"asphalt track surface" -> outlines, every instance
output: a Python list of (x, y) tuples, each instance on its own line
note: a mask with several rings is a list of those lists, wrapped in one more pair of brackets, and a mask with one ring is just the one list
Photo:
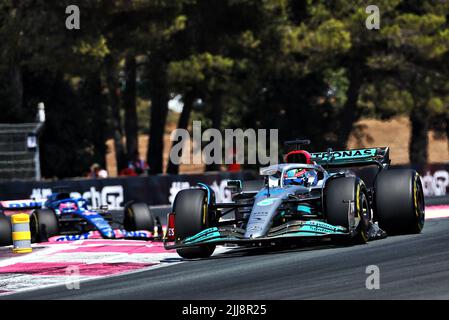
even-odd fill
[[(366, 244), (348, 247), (337, 247), (326, 244), (304, 245), (279, 251), (270, 251), (259, 249), (233, 250), (205, 260), (188, 261), (163, 268), (82, 283), (79, 290), (68, 290), (62, 286), (15, 294), (3, 297), (7, 299), (429, 299), (449, 299), (449, 219), (427, 220), (422, 234), (391, 237)], [(368, 290), (365, 285), (368, 275), (365, 270), (370, 265), (377, 265), (380, 271), (380, 290)]]

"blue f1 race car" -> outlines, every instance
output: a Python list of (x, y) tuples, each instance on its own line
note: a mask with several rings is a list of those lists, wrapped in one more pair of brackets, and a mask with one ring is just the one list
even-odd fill
[(155, 225), (161, 236), (162, 228), (158, 219), (154, 218), (149, 209), (148, 205), (143, 203), (130, 203), (125, 206), (123, 221), (118, 222), (114, 221), (111, 213), (106, 206), (95, 209), (89, 209), (87, 200), (83, 198), (72, 198), (69, 193), (52, 193), (45, 201), (25, 200), (0, 202), (0, 245), (11, 245), (11, 227), (9, 219), (5, 216), (3, 212), (28, 212), (30, 216), (30, 227), (32, 242), (59, 241), (69, 241), (93, 238), (115, 239), (119, 238), (148, 239), (155, 239)]
[[(388, 234), (420, 233), (424, 224), (424, 200), (421, 180), (416, 171), (407, 169), (401, 170), (389, 170), (389, 147), (376, 148), (312, 153), (299, 149), (299, 144), (310, 141), (293, 141), (298, 147), (285, 156), (285, 163), (262, 168), (260, 173), (264, 178), (260, 184), (251, 181), (245, 182), (236, 180), (228, 182), (228, 186), (233, 190), (233, 203), (216, 203), (213, 191), (208, 185), (200, 185), (199, 188), (182, 190), (176, 196), (173, 207), (173, 212), (169, 214), (165, 248), (176, 249), (179, 255), (185, 258), (202, 258), (210, 256), (218, 244), (236, 244), (242, 246), (276, 245), (285, 242), (293, 242), (306, 238), (329, 238), (337, 243), (353, 244), (364, 243), (369, 240), (383, 238)], [(229, 215), (233, 218), (222, 219)]]

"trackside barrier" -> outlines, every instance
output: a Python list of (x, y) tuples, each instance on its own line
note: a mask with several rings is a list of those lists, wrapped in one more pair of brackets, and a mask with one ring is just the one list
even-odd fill
[[(173, 202), (178, 191), (194, 186), (199, 182), (209, 185), (214, 189), (218, 201), (230, 201), (230, 191), (226, 189), (227, 184), (226, 180), (256, 180), (260, 178), (255, 171), (243, 171), (241, 172), (209, 172), (201, 174), (159, 175), (132, 177), (124, 177), (101, 179), (76, 179), (52, 181), (18, 181), (0, 182), (0, 201), (6, 200), (31, 199), (43, 199), (63, 185), (68, 189), (73, 190), (73, 197), (85, 197), (91, 206), (95, 208), (107, 205), (110, 210), (122, 211), (125, 204), (130, 201), (143, 202), (153, 207), (168, 205)], [(426, 200), (426, 205), (449, 204), (449, 162), (424, 166), (396, 165), (391, 169), (413, 168), (421, 174)], [(371, 171), (369, 167), (363, 170), (366, 179), (365, 183), (374, 181), (376, 169)], [(161, 219), (166, 220), (167, 209)], [(17, 201), (16, 208), (20, 208), (21, 204)]]
[[(0, 201), (7, 200), (30, 199), (43, 199), (53, 192), (60, 190), (61, 184), (66, 189), (71, 190), (73, 197), (85, 197), (93, 208), (98, 208), (107, 205), (110, 210), (123, 210), (126, 203), (130, 201), (143, 202), (153, 206), (170, 204), (174, 199), (175, 195), (179, 190), (195, 186), (199, 182), (209, 185), (215, 190), (217, 200), (221, 200), (229, 194), (225, 189), (227, 184), (226, 180), (250, 180), (254, 179), (254, 173), (250, 171), (245, 171), (241, 172), (213, 172), (201, 174), (159, 175), (131, 177), (124, 177), (100, 179), (78, 179), (51, 181), (18, 181), (0, 182)], [(18, 203), (16, 207), (21, 207)]]
[(12, 229), (13, 251), (15, 253), (28, 253), (32, 252), (31, 243), (30, 222), (29, 215), (24, 213), (16, 214), (11, 216)]

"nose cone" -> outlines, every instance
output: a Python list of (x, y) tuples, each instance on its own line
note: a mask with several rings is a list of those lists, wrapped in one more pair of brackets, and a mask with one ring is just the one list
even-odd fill
[(250, 239), (258, 238), (266, 236), (272, 224), (273, 217), (275, 216), (278, 207), (282, 200), (279, 198), (266, 197), (262, 199), (257, 199), (255, 204), (252, 209), (250, 217), (248, 221), (247, 226), (244, 237)]

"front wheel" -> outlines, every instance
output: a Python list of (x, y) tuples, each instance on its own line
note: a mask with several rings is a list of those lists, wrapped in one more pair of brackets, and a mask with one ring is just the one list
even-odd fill
[(206, 258), (210, 257), (213, 253), (215, 249), (215, 245), (202, 245), (204, 246), (193, 247), (183, 248), (177, 249), (177, 252), (182, 258), (187, 259), (191, 259)]
[(49, 209), (39, 209), (34, 211), (31, 215), (30, 220), (30, 226), (31, 238), (32, 242), (43, 242), (48, 241), (48, 239), (59, 234), (59, 224), (58, 219), (54, 211)]
[(143, 203), (132, 203), (127, 205), (125, 209), (124, 216), (124, 220), (123, 224), (126, 231), (134, 231), (145, 230), (153, 232), (154, 230), (155, 220), (147, 204)]
[(3, 213), (0, 213), (0, 246), (7, 246), (12, 244), (12, 230), (10, 218), (5, 216)]
[(344, 238), (337, 238), (341, 244), (362, 244), (368, 242), (368, 230), (371, 217), (371, 210), (365, 186), (362, 180), (356, 177), (341, 177), (330, 180), (326, 187), (324, 207), (327, 218), (327, 222), (332, 225), (345, 227), (351, 234)]
[[(201, 189), (185, 189), (187, 190), (182, 190), (177, 194), (174, 202), (175, 226), (175, 237), (176, 241), (181, 241), (188, 237), (192, 236), (208, 228), (213, 224), (214, 220), (213, 216), (209, 210), (207, 194), (205, 190)], [(212, 255), (215, 249), (215, 245), (203, 245), (195, 247), (190, 247), (177, 249), (177, 253), (182, 257), (186, 259), (206, 258)]]

